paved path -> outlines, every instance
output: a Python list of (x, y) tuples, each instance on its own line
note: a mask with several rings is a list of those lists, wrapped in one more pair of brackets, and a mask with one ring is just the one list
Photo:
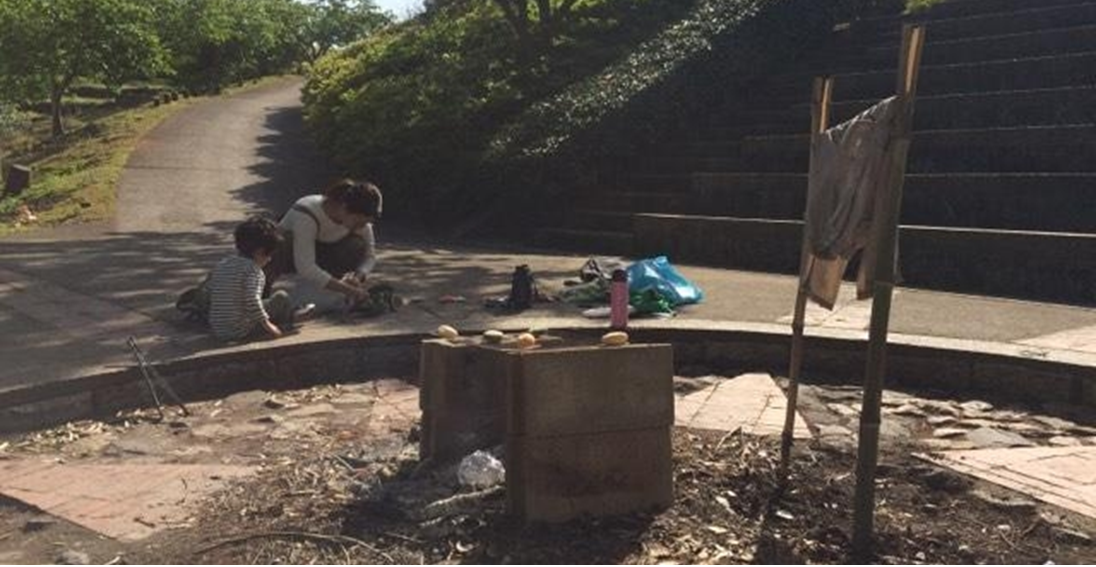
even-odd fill
[[(130, 333), (139, 337), (158, 360), (215, 350), (267, 348), (269, 343), (224, 348), (180, 324), (171, 304), (176, 294), (199, 278), (230, 246), (230, 227), (249, 211), (281, 211), (297, 196), (315, 188), (329, 176), (301, 130), (297, 80), (288, 79), (227, 98), (204, 101), (184, 110), (153, 131), (132, 156), (121, 180), (117, 220), (111, 224), (76, 227), (0, 240), (0, 390), (97, 373), (131, 363), (123, 342)], [(396, 315), (365, 322), (316, 321), (282, 342), (296, 343), (373, 334), (427, 332), (443, 322), (466, 328), (596, 325), (565, 305), (541, 306), (518, 317), (499, 318), (481, 308), (483, 298), (506, 293), (509, 273), (515, 264), (529, 263), (543, 283), (554, 286), (577, 273), (584, 257), (466, 244), (438, 244), (397, 237), (389, 226), (380, 225), (382, 275), (405, 295), (424, 299)], [(903, 289), (894, 298), (892, 338), (940, 346), (969, 345), (1038, 358), (1060, 359), (1096, 365), (1096, 310), (1081, 308)], [(675, 327), (742, 328), (787, 332), (795, 290), (795, 278), (716, 269), (684, 267), (684, 273), (704, 288), (709, 299), (668, 322), (640, 323)], [(864, 303), (851, 302), (847, 292), (834, 313), (811, 308), (808, 333), (864, 338), (870, 311)], [(443, 294), (464, 294), (469, 303), (442, 305), (435, 300)]]

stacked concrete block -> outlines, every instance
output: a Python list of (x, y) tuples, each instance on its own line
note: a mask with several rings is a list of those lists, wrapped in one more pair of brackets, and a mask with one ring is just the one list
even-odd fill
[(447, 460), (459, 458), (475, 450), (499, 445), (504, 442), (506, 419), (505, 395), (506, 391), (506, 372), (493, 366), (503, 361), (497, 357), (483, 356), (480, 348), (468, 343), (455, 343), (445, 340), (429, 340), (422, 343), (420, 366), (420, 407), (422, 411), (422, 433), (420, 441), (420, 455), (422, 459)]
[(637, 345), (613, 348), (589, 347), (520, 351), (510, 354), (508, 388), (506, 453), (508, 508), (513, 514), (528, 521), (558, 522), (585, 515), (600, 516), (663, 508), (673, 503), (671, 430), (674, 420), (673, 389), (673, 350), (669, 345)]
[(481, 448), (493, 447), (505, 441), (506, 486), (509, 512), (526, 521), (559, 522), (585, 515), (598, 516), (666, 508), (673, 499), (671, 430), (674, 422), (673, 351), (671, 345), (589, 346), (522, 350), (513, 348), (434, 340), (422, 343), (420, 406), (423, 410), (422, 459), (453, 460)]

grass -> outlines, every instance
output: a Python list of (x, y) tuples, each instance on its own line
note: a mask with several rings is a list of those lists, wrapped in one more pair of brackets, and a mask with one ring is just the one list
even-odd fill
[(942, 0), (906, 0), (906, 13), (909, 14), (917, 13), (929, 9), (934, 5), (942, 2)]
[(0, 235), (28, 228), (17, 224), (16, 212), (21, 205), (27, 205), (38, 217), (33, 227), (51, 226), (74, 221), (95, 221), (108, 219), (114, 210), (116, 184), (127, 159), (141, 137), (164, 119), (190, 104), (191, 100), (155, 107), (144, 107), (120, 111), (87, 123), (78, 129), (73, 129), (57, 146), (43, 150), (47, 154), (29, 162), (33, 170), (33, 183), (20, 196), (0, 199)]
[[(66, 121), (70, 133), (57, 143), (43, 142), (49, 127), (48, 117), (37, 117), (26, 132), (5, 142), (13, 156), (22, 156), (33, 169), (32, 185), (19, 196), (0, 199), (0, 236), (35, 228), (54, 226), (67, 223), (100, 221), (110, 219), (114, 211), (117, 183), (126, 162), (142, 136), (170, 116), (203, 98), (198, 97), (154, 107), (148, 105), (118, 111), (85, 113), (80, 117)], [(224, 90), (226, 95), (266, 85), (280, 77), (269, 77)], [(28, 225), (18, 224), (18, 209), (26, 204), (37, 217), (37, 221)]]

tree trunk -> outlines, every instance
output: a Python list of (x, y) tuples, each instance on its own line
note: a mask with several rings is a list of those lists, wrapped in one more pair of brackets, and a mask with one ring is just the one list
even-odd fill
[(541, 49), (547, 50), (551, 47), (555, 34), (556, 23), (555, 20), (556, 15), (553, 11), (550, 0), (537, 0), (537, 5), (539, 24), (538, 37)]
[(50, 103), (51, 101), (52, 129), (52, 137), (57, 138), (61, 136), (65, 133), (62, 117), (62, 99), (64, 88), (56, 84), (51, 90)]

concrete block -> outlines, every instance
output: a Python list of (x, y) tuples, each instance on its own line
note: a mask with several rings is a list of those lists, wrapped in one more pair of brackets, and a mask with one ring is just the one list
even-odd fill
[(673, 500), (671, 427), (664, 426), (640, 430), (541, 438), (516, 436), (507, 438), (507, 497), (509, 512), (526, 521), (561, 522), (585, 515), (602, 516), (665, 508), (671, 505)]
[(503, 444), (505, 440), (506, 416), (505, 412), (487, 413), (458, 412), (440, 413), (424, 410), (421, 425), (420, 448), (420, 457), (443, 461), (458, 459), (479, 449), (485, 449)]
[(518, 351), (506, 355), (514, 359), (510, 367), (508, 402), (508, 436), (553, 436), (640, 429), (671, 425), (673, 421), (673, 348), (668, 345), (631, 345), (611, 348), (591, 347)]
[(505, 367), (507, 360), (502, 353), (468, 344), (456, 344), (443, 340), (429, 340), (422, 343), (420, 369), (420, 407), (423, 411), (420, 453), (421, 457), (445, 460), (459, 457), (474, 450), (502, 444), (507, 423), (505, 403), (507, 374)]
[(10, 165), (5, 173), (4, 195), (9, 196), (19, 195), (24, 190), (30, 186), (32, 178), (32, 171), (28, 166), (20, 165)]

